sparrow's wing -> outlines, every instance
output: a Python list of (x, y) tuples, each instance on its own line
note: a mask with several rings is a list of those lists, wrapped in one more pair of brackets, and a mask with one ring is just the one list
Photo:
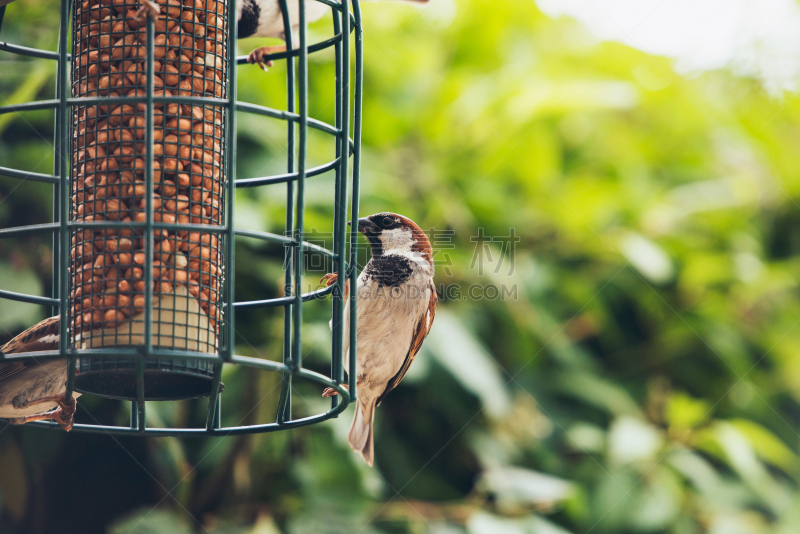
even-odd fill
[(386, 388), (377, 400), (377, 405), (379, 405), (385, 396), (401, 382), (407, 372), (420, 349), (433, 323), (437, 301), (437, 295), (432, 280), (429, 285), (430, 298), (426, 312), (422, 314), (418, 321), (413, 338), (412, 337), (411, 345), (401, 368), (398, 372), (389, 382)]
[(18, 335), (0, 348), (0, 352), (7, 354), (53, 350), (57, 350), (59, 346), (59, 316), (55, 316), (41, 322)]

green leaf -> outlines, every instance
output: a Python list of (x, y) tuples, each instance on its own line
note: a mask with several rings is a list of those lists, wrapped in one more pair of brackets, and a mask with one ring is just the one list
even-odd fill
[(571, 534), (569, 531), (543, 518), (537, 516), (533, 516), (521, 519), (511, 519), (491, 514), (482, 511), (474, 514), (467, 520), (467, 534)]
[(665, 418), (669, 425), (671, 430), (682, 433), (692, 429), (698, 426), (710, 416), (708, 403), (701, 399), (696, 399), (690, 396), (680, 392), (675, 392), (669, 396), (665, 410)]
[(779, 514), (790, 506), (790, 496), (788, 487), (774, 479), (758, 457), (754, 448), (743, 432), (731, 423), (719, 422), (714, 426), (714, 433), (719, 444), (725, 453), (728, 463), (760, 499), (762, 503), (769, 507), (774, 513)]
[(633, 233), (629, 233), (622, 238), (620, 246), (623, 254), (642, 275), (655, 284), (666, 284), (674, 278), (674, 269), (671, 260), (664, 250), (655, 243), (641, 235)]
[(492, 356), (478, 343), (465, 326), (461, 325), (458, 320), (445, 310), (440, 308), (436, 315), (435, 321), (425, 345), (436, 360), (452, 374), (465, 389), (479, 398), (489, 415), (500, 418), (507, 414), (511, 406), (510, 395), (506, 388), (509, 378), (505, 375)]
[(667, 529), (678, 517), (681, 511), (681, 503), (683, 496), (682, 486), (676, 475), (669, 469), (659, 466), (652, 472), (648, 472), (645, 478), (646, 487), (637, 492), (638, 507), (633, 510), (631, 521), (632, 525), (646, 532), (662, 531)]
[(800, 458), (781, 440), (765, 427), (753, 421), (744, 419), (735, 419), (727, 421), (747, 438), (757, 455), (764, 460), (791, 473), (796, 473), (800, 464)]
[(514, 467), (494, 467), (486, 470), (481, 476), (476, 485), (484, 491), (493, 494), (499, 506), (511, 508), (523, 504), (535, 504), (549, 506), (569, 498), (573, 491), (572, 484), (566, 480), (526, 469)]
[(636, 402), (622, 386), (591, 374), (579, 372), (558, 374), (554, 381), (555, 386), (563, 393), (582, 400), (613, 415), (623, 415), (640, 416), (641, 412)]
[(608, 444), (609, 455), (611, 462), (620, 465), (654, 459), (656, 454), (662, 447), (664, 438), (658, 429), (639, 419), (628, 416), (623, 416), (618, 418), (613, 422), (609, 431)]
[[(3, 100), (3, 105), (10, 105), (26, 103), (35, 100), (36, 96), (48, 81), (52, 75), (52, 69), (47, 63), (39, 62), (28, 74), (24, 82), (13, 93)], [(19, 119), (20, 115), (13, 113), (0, 114), (0, 137), (13, 121)]]

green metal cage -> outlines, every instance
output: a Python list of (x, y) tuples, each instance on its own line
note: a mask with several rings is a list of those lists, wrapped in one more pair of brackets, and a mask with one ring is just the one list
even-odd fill
[[(50, 306), (60, 317), (60, 350), (0, 356), (8, 360), (23, 358), (65, 358), (68, 366), (67, 398), (75, 391), (131, 401), (130, 426), (75, 424), (78, 432), (147, 435), (226, 435), (269, 432), (313, 424), (337, 416), (356, 398), (355, 353), (349, 358), (349, 384), (345, 388), (343, 351), (344, 335), (355, 336), (356, 322), (355, 291), (345, 297), (345, 281), (355, 284), (361, 126), (363, 51), (359, 0), (341, 3), (331, 0), (299, 0), (299, 31), (294, 36), (286, 0), (280, 0), (287, 50), (264, 58), (287, 61), (287, 109), (282, 110), (236, 101), (236, 69), (248, 59), (236, 56), (236, 10), (231, 0), (223, 1), (224, 19), (216, 21), (225, 38), (210, 61), (224, 74), (224, 79), (210, 80), (211, 96), (187, 90), (174, 95), (159, 89), (154, 67), (168, 46), (157, 41), (156, 22), (150, 17), (137, 29), (146, 45), (122, 53), (143, 61), (147, 68), (130, 73), (143, 90), (123, 96), (94, 91), (85, 96), (75, 87), (86, 80), (92, 66), (82, 62), (80, 39), (86, 39), (80, 20), (91, 21), (80, 0), (61, 0), (58, 50), (53, 52), (0, 41), (0, 51), (57, 62), (56, 98), (0, 107), (0, 114), (55, 109), (55, 156), (53, 176), (0, 166), (1, 176), (53, 184), (54, 222), (0, 229), (0, 240), (48, 233), (53, 235), (53, 294), (51, 298), (0, 290), (0, 299)], [(142, 243), (145, 260), (141, 266), (141, 342), (121, 340), (93, 345), (81, 340), (81, 310), (75, 306), (75, 289), (83, 287), (75, 261), (76, 236), (85, 234), (119, 237), (125, 231)], [(129, 121), (140, 139), (131, 141), (144, 157), (139, 164), (135, 153), (114, 155), (114, 161), (141, 166), (140, 220), (90, 219), (75, 216), (78, 170), (76, 151), (85, 149), (85, 130), (78, 131), (92, 106), (109, 110), (112, 105), (142, 109), (144, 121), (132, 116)], [(154, 308), (160, 280), (156, 246), (176, 235), (212, 236), (219, 268), (213, 288), (205, 277), (200, 285), (207, 293), (218, 292), (219, 311), (214, 316), (206, 303), (214, 336), (212, 350), (166, 349), (159, 345), (161, 308)], [(166, 119), (169, 105), (204, 111), (221, 126), (199, 140), (211, 147), (215, 165), (221, 170), (213, 193), (201, 184), (202, 193), (220, 205), (212, 211), (215, 221), (192, 217), (188, 222), (159, 217), (159, 205), (154, 205), (166, 186), (155, 153), (158, 121)], [(282, 387), (274, 423), (222, 427), (221, 378), (223, 364), (236, 365), (282, 374)], [(281, 175), (236, 179), (236, 113), (245, 113), (285, 122), (287, 139), (287, 172)], [(234, 301), (234, 241), (237, 236), (281, 244), (286, 248), (284, 296), (244, 302)], [(235, 355), (234, 343), (234, 312), (269, 307), (284, 307), (283, 362)], [(282, 187), (286, 195), (285, 235), (233, 227), (235, 188)], [(302, 367), (303, 302), (332, 294), (332, 337), (330, 377)], [(334, 172), (333, 251), (306, 242), (304, 227), (306, 178)], [(331, 125), (309, 117), (308, 86), (308, 54), (331, 48), (335, 51), (336, 124)], [(209, 396), (205, 427), (191, 428), (148, 428), (144, 401)], [(327, 412), (300, 418), (292, 417), (292, 389), (295, 376), (339, 391)], [(316, 253), (332, 259), (339, 280), (323, 289), (302, 293), (304, 257)], [(331, 8), (334, 36), (324, 41), (308, 44), (305, 2), (319, 2)], [(335, 146), (335, 159), (318, 167), (306, 168), (309, 127), (329, 135)], [(188, 388), (167, 396), (147, 389), (160, 377), (191, 377)], [(123, 122), (99, 133), (118, 138), (126, 134)], [(344, 333), (344, 298), (350, 299), (349, 332)], [(177, 20), (188, 33), (199, 22)], [(96, 4), (96, 18), (113, 3)], [(180, 141), (174, 146), (197, 148), (194, 141)], [(57, 428), (54, 422), (33, 422), (37, 426)], [(6, 7), (0, 7), (0, 30)], [(96, 372), (102, 379), (86, 382)]]

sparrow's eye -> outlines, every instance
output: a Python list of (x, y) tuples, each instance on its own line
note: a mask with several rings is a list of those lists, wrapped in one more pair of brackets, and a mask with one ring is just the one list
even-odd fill
[(385, 228), (387, 228), (393, 225), (394, 224), (394, 220), (392, 217), (388, 216), (384, 216), (380, 222), (380, 225)]

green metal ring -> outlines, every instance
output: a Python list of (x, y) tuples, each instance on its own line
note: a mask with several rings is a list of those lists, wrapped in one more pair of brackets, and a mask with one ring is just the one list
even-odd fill
[[(351, 400), (348, 390), (342, 385), (316, 372), (300, 368), (292, 370), (281, 363), (241, 356), (233, 356), (230, 361), (225, 359), (224, 363), (232, 363), (310, 380), (323, 386), (335, 389), (341, 398), (341, 402), (336, 406), (321, 414), (283, 422), (240, 426), (212, 428), (148, 428), (143, 431), (131, 427), (82, 424), (75, 424), (72, 430), (80, 432), (108, 434), (128, 434), (163, 437), (168, 436), (177, 437), (191, 435), (220, 436), (271, 432), (296, 428), (324, 421), (338, 416), (349, 404)], [(29, 424), (44, 428), (59, 429), (58, 425), (52, 422), (38, 421)]]

